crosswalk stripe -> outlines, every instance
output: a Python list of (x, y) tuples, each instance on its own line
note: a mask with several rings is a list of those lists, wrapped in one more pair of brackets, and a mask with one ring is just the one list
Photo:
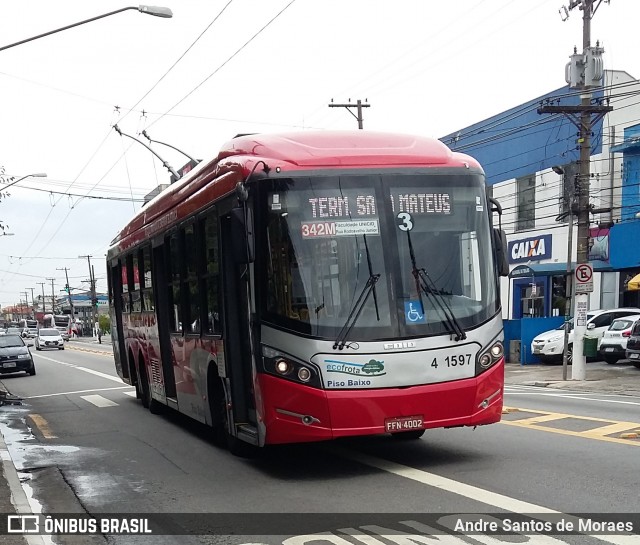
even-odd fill
[(122, 392), (125, 394), (131, 397), (135, 397), (136, 395), (136, 393), (134, 389), (133, 391)]
[(89, 395), (85, 396), (80, 396), (81, 398), (98, 407), (104, 407), (117, 406), (118, 404), (100, 395)]

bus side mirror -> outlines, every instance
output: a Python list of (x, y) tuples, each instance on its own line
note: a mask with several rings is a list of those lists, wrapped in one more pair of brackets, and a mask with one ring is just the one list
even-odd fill
[(243, 264), (254, 263), (255, 257), (253, 219), (252, 209), (246, 207), (240, 206), (232, 209), (230, 214), (231, 224), (231, 236), (233, 248), (232, 248), (234, 260), (237, 264)]
[(507, 249), (508, 247), (506, 233), (501, 229), (493, 228), (495, 254), (497, 265), (499, 275), (505, 277), (509, 275), (509, 266), (507, 256)]

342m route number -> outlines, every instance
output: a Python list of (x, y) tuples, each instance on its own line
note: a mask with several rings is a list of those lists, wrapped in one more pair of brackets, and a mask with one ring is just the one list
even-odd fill
[(465, 354), (449, 355), (442, 358), (433, 358), (431, 363), (431, 367), (437, 368), (441, 365), (448, 367), (456, 367), (463, 366), (471, 364), (471, 353)]

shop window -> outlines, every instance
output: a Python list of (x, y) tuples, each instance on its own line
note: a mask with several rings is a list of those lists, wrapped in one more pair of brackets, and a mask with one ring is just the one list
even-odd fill
[(535, 180), (535, 175), (524, 177), (516, 179), (517, 189), (517, 206), (516, 229), (517, 231), (532, 229), (535, 227), (535, 207), (536, 203)]

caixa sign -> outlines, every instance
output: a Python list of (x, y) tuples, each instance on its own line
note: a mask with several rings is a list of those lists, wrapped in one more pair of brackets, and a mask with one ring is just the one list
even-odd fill
[(509, 263), (516, 263), (530, 261), (538, 261), (551, 258), (552, 246), (552, 235), (543, 235), (535, 237), (508, 242)]

